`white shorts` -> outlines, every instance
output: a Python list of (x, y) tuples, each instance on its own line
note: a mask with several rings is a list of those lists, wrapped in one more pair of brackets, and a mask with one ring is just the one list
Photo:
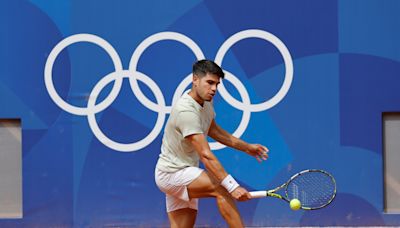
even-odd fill
[(198, 177), (204, 170), (200, 168), (196, 167), (188, 167), (173, 173), (170, 173), (161, 171), (156, 168), (155, 173), (155, 181), (160, 190), (166, 194), (166, 206), (167, 212), (169, 212), (184, 208), (198, 209), (198, 199), (190, 199), (188, 193), (187, 186)]

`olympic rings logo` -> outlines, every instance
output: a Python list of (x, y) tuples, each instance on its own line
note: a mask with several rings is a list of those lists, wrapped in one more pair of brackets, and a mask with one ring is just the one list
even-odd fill
[[(197, 44), (188, 37), (182, 34), (174, 32), (159, 32), (147, 38), (138, 45), (133, 54), (130, 61), (128, 70), (124, 70), (119, 56), (114, 48), (105, 40), (97, 36), (90, 34), (78, 34), (70, 36), (62, 40), (53, 48), (48, 57), (45, 66), (44, 75), (45, 85), (49, 94), (52, 99), (59, 107), (65, 111), (76, 115), (87, 116), (90, 128), (97, 139), (106, 146), (112, 149), (123, 152), (131, 152), (139, 150), (149, 145), (160, 133), (165, 122), (166, 114), (170, 113), (172, 105), (177, 101), (184, 91), (191, 83), (191, 73), (184, 78), (175, 90), (171, 106), (167, 106), (163, 94), (158, 86), (149, 76), (137, 71), (137, 65), (140, 57), (147, 47), (155, 43), (164, 40), (171, 40), (179, 42), (187, 46), (194, 54), (198, 60), (205, 59), (203, 52)], [(52, 71), (55, 60), (62, 50), (72, 44), (78, 42), (87, 42), (95, 44), (99, 46), (105, 50), (111, 58), (114, 65), (115, 71), (105, 76), (96, 84), (91, 92), (88, 100), (87, 107), (79, 107), (69, 104), (60, 97), (54, 86), (52, 76)], [(136, 142), (124, 144), (114, 141), (105, 135), (99, 127), (94, 115), (109, 107), (116, 98), (120, 91), (123, 82), (123, 78), (128, 78), (133, 93), (144, 106), (153, 111), (158, 113), (157, 119), (154, 127), (150, 133), (144, 138)], [(281, 101), (286, 95), (291, 85), (293, 77), (293, 62), (289, 51), (283, 42), (271, 33), (261, 30), (251, 29), (239, 32), (231, 36), (222, 44), (217, 53), (214, 61), (221, 66), (224, 57), (227, 51), (237, 42), (248, 38), (256, 38), (263, 39), (273, 44), (278, 50), (283, 58), (285, 66), (285, 77), (282, 85), (280, 89), (273, 97), (266, 101), (258, 104), (252, 104), (248, 93), (245, 87), (238, 78), (225, 69), (225, 78), (236, 87), (243, 101), (239, 101), (229, 94), (223, 83), (220, 84), (219, 91), (223, 99), (228, 103), (237, 109), (244, 111), (238, 128), (231, 134), (239, 138), (245, 131), (250, 120), (251, 112), (258, 112), (267, 110), (273, 107)], [(147, 98), (142, 92), (138, 85), (138, 80), (148, 86), (156, 99), (156, 103)], [(107, 97), (102, 101), (96, 104), (97, 97), (104, 88), (111, 82), (114, 82), (113, 88)], [(218, 142), (214, 142), (209, 144), (212, 150), (217, 150), (226, 147)]]

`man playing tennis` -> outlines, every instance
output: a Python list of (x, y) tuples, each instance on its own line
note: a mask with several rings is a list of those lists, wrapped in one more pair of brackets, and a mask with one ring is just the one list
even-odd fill
[[(191, 90), (180, 98), (173, 107), (165, 128), (160, 155), (156, 166), (155, 175), (156, 184), (166, 195), (166, 205), (171, 227), (193, 227), (196, 219), (198, 204), (198, 198), (215, 197), (219, 211), (230, 227), (244, 227), (234, 200), (245, 201), (251, 198), (249, 192), (238, 184), (233, 177), (226, 172), (216, 157), (210, 149), (207, 139), (207, 135), (223, 144), (244, 152), (255, 157), (258, 161), (266, 160), (268, 149), (264, 146), (257, 144), (249, 144), (233, 136), (217, 125), (214, 119), (215, 115), (211, 98), (216, 94), (217, 87), (224, 75), (222, 69), (212, 61), (206, 60), (199, 60), (193, 66), (193, 78)], [(199, 160), (203, 163), (207, 171), (199, 168)]]

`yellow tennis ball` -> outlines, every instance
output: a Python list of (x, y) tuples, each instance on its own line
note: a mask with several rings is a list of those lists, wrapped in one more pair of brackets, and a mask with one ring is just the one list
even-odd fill
[(297, 199), (292, 199), (290, 202), (290, 208), (293, 210), (299, 210), (301, 206), (301, 202)]

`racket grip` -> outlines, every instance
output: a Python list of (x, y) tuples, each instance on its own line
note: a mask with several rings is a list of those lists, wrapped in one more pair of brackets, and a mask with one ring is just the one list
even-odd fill
[(262, 198), (267, 197), (267, 191), (251, 191), (253, 192), (249, 192), (253, 199), (254, 198)]

